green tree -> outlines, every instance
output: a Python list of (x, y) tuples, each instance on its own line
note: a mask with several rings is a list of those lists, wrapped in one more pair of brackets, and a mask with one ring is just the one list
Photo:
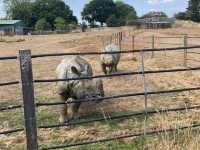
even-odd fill
[(62, 17), (67, 23), (76, 22), (77, 24), (77, 20), (75, 16), (73, 16), (73, 14), (72, 10), (70, 10), (69, 6), (65, 4), (62, 0), (37, 0), (34, 2), (33, 13), (33, 19), (35, 22), (40, 19), (43, 18), (45, 18), (47, 22), (51, 25), (53, 29), (55, 29), (54, 22), (57, 17)]
[(82, 14), (82, 18), (90, 23), (96, 21), (96, 22), (100, 22), (102, 27), (104, 22), (105, 24), (106, 20), (110, 17), (109, 16), (115, 13), (116, 9), (115, 2), (114, 4), (113, 0), (93, 0), (91, 1), (87, 4), (85, 6), (81, 14)]
[(65, 1), (59, 0), (4, 0), (4, 3), (7, 9), (7, 13), (9, 18), (14, 19), (18, 19), (23, 20), (26, 25), (30, 27), (34, 27), (37, 21), (43, 18), (51, 25), (52, 29), (55, 29), (54, 24), (55, 19), (58, 17), (62, 17), (65, 21), (65, 22), (70, 23), (75, 22), (77, 25), (77, 19), (73, 14), (72, 10), (70, 10), (70, 7), (63, 2)]
[(32, 15), (33, 4), (31, 0), (4, 0), (4, 3), (6, 7), (7, 13), (7, 18), (15, 19), (18, 20), (22, 20), (26, 26), (31, 27), (33, 26)]
[(45, 20), (47, 19), (43, 18), (39, 20), (38, 20), (35, 25), (35, 30), (42, 31), (48, 30), (51, 29), (50, 24)]
[(114, 4), (116, 4), (116, 10), (115, 14), (118, 19), (119, 19), (120, 23), (120, 25), (126, 25), (127, 21), (130, 20), (135, 20), (137, 18), (137, 14), (134, 8), (134, 7), (131, 6), (121, 1), (118, 1)]
[(187, 20), (188, 18), (187, 17), (187, 13), (185, 12), (180, 12), (178, 13), (177, 13), (173, 16), (177, 19), (182, 20)]
[(121, 25), (119, 24), (121, 24), (119, 19), (114, 15), (112, 15), (107, 19), (106, 23), (108, 27), (117, 27)]
[(187, 18), (191, 20), (196, 22), (200, 22), (200, 0), (189, 0), (187, 11), (186, 14), (187, 12)]
[(66, 25), (65, 20), (61, 17), (57, 17), (55, 20), (55, 24), (54, 25), (56, 30), (66, 30)]

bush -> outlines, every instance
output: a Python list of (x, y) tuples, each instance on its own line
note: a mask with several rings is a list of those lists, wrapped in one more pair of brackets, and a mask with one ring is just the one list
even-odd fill
[(75, 22), (71, 22), (73, 23), (69, 23), (67, 26), (67, 29), (70, 31), (76, 29), (77, 28), (77, 24)]
[(66, 30), (66, 25), (65, 20), (61, 17), (57, 17), (54, 22), (55, 22), (54, 27), (55, 25), (55, 29), (58, 31), (61, 31)]
[(43, 18), (43, 19), (38, 20), (35, 25), (35, 30), (41, 31), (50, 30), (51, 28), (50, 24), (46, 21), (47, 20)]
[(126, 24), (126, 25), (131, 26), (137, 25), (138, 24), (134, 21), (136, 20), (128, 20)]

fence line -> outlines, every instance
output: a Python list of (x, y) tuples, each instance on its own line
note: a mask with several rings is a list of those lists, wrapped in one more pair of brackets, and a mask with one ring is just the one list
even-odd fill
[[(74, 147), (83, 145), (99, 143), (112, 141), (115, 140), (124, 139), (132, 137), (139, 137), (144, 136), (144, 134), (142, 131), (141, 133), (137, 133), (124, 135), (108, 138), (104, 139), (89, 141), (77, 143), (69, 144), (62, 145), (49, 147), (45, 148), (41, 148), (40, 150), (49, 150), (65, 148), (70, 147)], [(161, 134), (162, 133), (173, 132), (177, 132), (181, 130), (187, 129), (191, 129), (195, 128), (200, 127), (200, 124), (196, 124), (196, 125), (187, 126), (176, 128), (171, 128), (159, 130), (154, 131), (156, 130), (146, 132), (146, 136), (155, 135)]]
[[(139, 116), (146, 114), (146, 113), (150, 115), (151, 114), (165, 113), (170, 112), (185, 111), (189, 110), (198, 109), (200, 108), (200, 105), (195, 105), (197, 106), (183, 107), (167, 109), (158, 109), (145, 111), (137, 112), (130, 113), (122, 115), (109, 116), (108, 118), (103, 117), (103, 118), (94, 119), (83, 121), (75, 122), (71, 122), (63, 124), (46, 125), (42, 125), (37, 128), (41, 129), (56, 128), (57, 128), (69, 126), (76, 125), (86, 124), (95, 122), (106, 121), (106, 119), (112, 120), (119, 119), (120, 119)], [(4, 135), (13, 133), (25, 131), (24, 130), (23, 128), (19, 128), (21, 129), (17, 129), (6, 131), (2, 131), (1, 130), (0, 135)]]
[(196, 62), (200, 62), (200, 60), (192, 59), (186, 59), (188, 60)]
[(9, 105), (7, 106), (0, 106), (0, 111), (10, 110), (15, 109), (22, 108), (22, 105)]
[(0, 83), (0, 86), (4, 86), (13, 85), (19, 84), (19, 81), (14, 81), (10, 82)]
[(196, 52), (187, 52), (189, 53), (196, 54), (200, 54), (200, 53)]
[[(32, 81), (36, 83), (40, 83), (45, 82), (43, 83), (58, 82), (75, 80), (92, 79), (97, 78), (114, 77), (122, 76), (135, 75), (140, 75), (144, 72), (140, 71), (133, 71), (133, 72), (117, 73), (106, 75), (100, 75), (89, 77), (74, 78), (62, 79), (47, 79), (41, 80), (43, 79), (37, 80)], [(200, 70), (200, 67), (195, 67), (193, 68), (188, 68), (172, 69), (156, 70), (154, 70), (144, 71), (145, 74), (150, 74), (167, 73), (178, 72), (191, 71)]]
[[(64, 102), (45, 102), (47, 103), (43, 102), (37, 103), (38, 106), (46, 106), (61, 105), (77, 103), (82, 103), (98, 101), (105, 101), (110, 100), (110, 101), (115, 99), (129, 97), (144, 96), (146, 92), (139, 92), (137, 93), (121, 94), (122, 95), (109, 96), (97, 98), (84, 99), (80, 100)], [(196, 87), (192, 88), (186, 88), (170, 90), (165, 90), (155, 91), (147, 92), (146, 94), (149, 95), (161, 94), (174, 93), (180, 92), (195, 91), (200, 90), (200, 87)]]
[(124, 49), (123, 51), (113, 52), (91, 52), (93, 51), (89, 52), (77, 52), (61, 53), (56, 53), (44, 54), (32, 55), (32, 58), (46, 57), (63, 56), (80, 55), (93, 55), (110, 54), (114, 54), (123, 53), (121, 54), (132, 53), (134, 52), (139, 53), (141, 51), (145, 52), (149, 52), (164, 51), (173, 51), (182, 50), (186, 48), (189, 49), (193, 49), (200, 48), (200, 45), (196, 45), (194, 46), (190, 46), (186, 47), (182, 46), (173, 48), (157, 48), (151, 49), (153, 48), (143, 49), (138, 49), (132, 50)]
[(94, 119), (83, 121), (75, 122), (71, 122), (63, 124), (46, 125), (39, 126), (39, 128), (44, 129), (53, 128), (66, 127), (64, 126), (78, 125), (90, 123), (102, 121), (111, 120), (127, 118), (131, 117), (135, 117), (147, 114), (152, 115), (154, 114), (165, 113), (173, 112), (184, 111), (198, 109), (200, 108), (200, 105), (195, 105), (197, 106), (184, 107), (174, 108), (168, 109), (170, 108), (166, 109), (159, 109), (143, 111), (130, 113), (122, 115), (116, 115), (107, 117), (109, 118), (101, 117), (103, 118)]
[(6, 131), (2, 131), (1, 130), (0, 135), (5, 135), (15, 133), (24, 131), (24, 129), (22, 128), (18, 128), (20, 129), (15, 129)]
[[(83, 99), (78, 100), (71, 102), (73, 101), (63, 102), (40, 102), (36, 103), (36, 107), (47, 106), (62, 105), (76, 103), (80, 103), (80, 102), (82, 103), (98, 101), (103, 101), (112, 100), (120, 98), (131, 97), (140, 96), (144, 96), (146, 94), (151, 95), (160, 94), (175, 93), (180, 92), (195, 91), (200, 90), (200, 87), (195, 87), (193, 88), (184, 88), (180, 89), (166, 90), (155, 91), (145, 92), (132, 93), (126, 94), (117, 95), (113, 96), (109, 96), (97, 98)], [(1, 108), (0, 111), (8, 110), (10, 109), (14, 109), (22, 107), (21, 105), (16, 105), (14, 106), (9, 106), (5, 107), (7, 106)]]
[[(0, 60), (15, 60), (19, 57), (17, 56), (4, 56), (2, 57), (1, 55)], [(181, 36), (179, 37), (180, 36), (174, 37), (173, 36), (169, 37), (171, 36), (167, 37), (168, 36), (164, 37), (154, 36), (154, 38), (158, 39), (161, 38), (159, 39), (165, 38), (169, 39), (170, 38), (182, 38), (185, 36)], [(32, 59), (33, 58), (42, 57), (48, 57), (44, 54), (40, 54), (38, 55), (33, 55)], [(191, 39), (194, 38), (200, 38), (200, 36), (188, 36), (186, 37)], [(175, 45), (179, 45), (179, 43), (166, 43), (162, 42), (164, 43), (158, 43), (161, 44), (169, 44), (173, 45), (171, 44)], [(117, 34), (118, 39), (119, 39), (123, 40), (121, 39), (122, 37), (122, 33), (118, 35)], [(74, 54), (71, 54), (72, 55), (80, 55), (82, 54), (77, 54), (78, 53)], [(148, 38), (152, 37), (153, 36), (148, 36), (146, 37), (145, 38)], [(89, 54), (90, 55), (94, 55), (90, 53)], [(59, 56), (63, 54), (61, 52), (61, 54)], [(137, 38), (136, 36), (135, 40)], [(67, 55), (71, 55), (69, 54), (67, 54)], [(89, 55), (87, 54), (85, 54), (85, 55)], [(141, 39), (144, 39), (144, 37), (143, 38)], [(148, 42), (151, 43), (153, 42)], [(104, 54), (103, 52), (102, 54)], [(64, 53), (63, 55), (65, 55)], [(51, 54), (50, 56), (52, 56)]]
[[(200, 45), (196, 45), (192, 46), (188, 46), (186, 47), (182, 46), (178, 47), (164, 48), (155, 48), (151, 49), (153, 48), (141, 49), (135, 49), (133, 50), (125, 49), (121, 51), (115, 52), (96, 52), (92, 51), (88, 52), (74, 52), (58, 53), (54, 53), (42, 54), (32, 55), (31, 58), (36, 58), (47, 57), (64, 56), (71, 56), (76, 55), (74, 56), (85, 55), (93, 55), (110, 54), (116, 54), (120, 53), (122, 54), (131, 53), (136, 52), (134, 53), (139, 53), (140, 51), (147, 52), (165, 51), (177, 51), (182, 50), (187, 48), (188, 49), (193, 49), (200, 48)], [(7, 56), (3, 57), (1, 57), (0, 60), (6, 60)], [(17, 59), (17, 56), (9, 56), (12, 57), (16, 57)]]
[(0, 60), (15, 60), (19, 57), (15, 56), (3, 56), (5, 57), (0, 57)]
[[(115, 73), (107, 75), (98, 75), (90, 77), (73, 78), (63, 79), (43, 79), (45, 80), (39, 79), (33, 80), (34, 83), (45, 83), (66, 81), (77, 80), (90, 79), (99, 78), (116, 77), (121, 76), (136, 75), (140, 75), (143, 73), (140, 71), (133, 71), (133, 72), (117, 73)], [(200, 70), (200, 67), (191, 67), (193, 68), (188, 68), (172, 69), (158, 70), (154, 70), (144, 71), (145, 74), (152, 74), (163, 73), (178, 72), (191, 71)], [(0, 86), (5, 86), (10, 85), (19, 84), (19, 81), (15, 81), (11, 82), (5, 83), (0, 83)]]

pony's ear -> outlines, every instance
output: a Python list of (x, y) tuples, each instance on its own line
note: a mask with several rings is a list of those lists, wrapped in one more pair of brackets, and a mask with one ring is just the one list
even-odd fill
[(81, 74), (77, 69), (76, 67), (72, 66), (71, 69), (72, 73), (76, 74), (76, 75), (80, 76)]

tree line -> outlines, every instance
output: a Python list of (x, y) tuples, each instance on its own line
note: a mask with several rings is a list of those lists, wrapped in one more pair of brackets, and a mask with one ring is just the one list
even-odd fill
[[(32, 28), (36, 30), (69, 30), (74, 28), (77, 26), (78, 22), (77, 18), (73, 15), (73, 11), (70, 8), (64, 1), (60, 0), (4, 0), (4, 4), (6, 8), (7, 12), (7, 18), (11, 19), (15, 19), (22, 20), (26, 27)], [(83, 20), (88, 22), (91, 27), (95, 27), (99, 24), (102, 25), (107, 24), (107, 26), (119, 26), (126, 25), (129, 21), (136, 20), (137, 16), (135, 9), (131, 6), (120, 1), (116, 2), (112, 0), (93, 0), (86, 4), (81, 14)]]
[(7, 17), (13, 19), (18, 19), (23, 21), (26, 27), (29, 27), (34, 28), (37, 30), (64, 30), (77, 24), (77, 18), (74, 16), (72, 11), (69, 6), (65, 4), (62, 0), (4, 0), (4, 3), (6, 7), (7, 11)]
[(176, 14), (175, 13), (175, 18), (182, 20), (190, 20), (196, 22), (200, 22), (200, 0), (189, 0), (188, 2), (188, 6), (186, 11), (184, 12), (180, 12)]
[(137, 18), (137, 14), (134, 8), (134, 7), (131, 6), (121, 1), (114, 2), (113, 0), (92, 0), (90, 3), (86, 4), (81, 14), (82, 14), (82, 18), (92, 25), (95, 25), (96, 22), (99, 22), (101, 25), (102, 27), (105, 23), (106, 25), (111, 27), (122, 26), (129, 24), (129, 23)]
[[(15, 19), (22, 20), (26, 26), (36, 30), (70, 30), (76, 28), (78, 24), (78, 20), (73, 14), (73, 12), (67, 4), (62, 0), (3, 0), (6, 7), (7, 13), (7, 18), (11, 19)], [(90, 0), (84, 7), (81, 13), (83, 21), (82, 27), (86, 27), (88, 24), (90, 27), (94, 27), (106, 25), (110, 27), (115, 27), (134, 24), (134, 22), (138, 17), (134, 7), (121, 1), (107, 0)], [(200, 0), (188, 0), (188, 7), (186, 12), (182, 12), (175, 14), (175, 18), (185, 20), (191, 20), (196, 22), (200, 22)], [(148, 13), (140, 18), (144, 18), (152, 15), (152, 13)], [(168, 17), (164, 12), (160, 12), (162, 17)]]

